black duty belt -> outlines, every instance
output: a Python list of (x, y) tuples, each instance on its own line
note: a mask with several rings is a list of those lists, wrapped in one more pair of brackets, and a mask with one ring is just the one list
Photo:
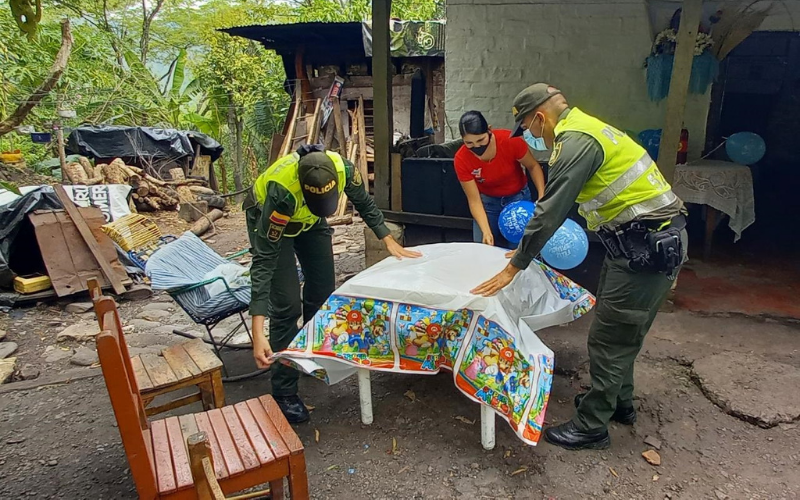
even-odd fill
[(611, 257), (616, 258), (624, 257), (628, 259), (631, 269), (635, 271), (665, 273), (673, 279), (683, 260), (683, 244), (681, 238), (681, 232), (686, 226), (686, 217), (681, 214), (671, 219), (633, 221), (622, 225), (614, 229), (601, 229), (597, 231), (598, 236)]

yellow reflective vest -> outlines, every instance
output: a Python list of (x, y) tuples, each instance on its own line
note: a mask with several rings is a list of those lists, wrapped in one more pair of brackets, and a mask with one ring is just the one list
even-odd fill
[[(268, 182), (275, 182), (291, 193), (295, 201), (295, 209), (289, 223), (297, 223), (300, 229), (292, 234), (284, 232), (284, 236), (292, 237), (307, 230), (317, 222), (320, 218), (311, 212), (306, 204), (298, 176), (299, 156), (296, 152), (279, 159), (257, 178), (253, 188), (258, 205), (263, 206), (266, 200)], [(325, 152), (335, 165), (338, 176), (337, 189), (340, 196), (344, 190), (346, 182), (346, 168), (342, 157), (336, 152)]]
[(556, 137), (567, 131), (576, 131), (591, 135), (601, 146), (604, 153), (604, 161), (597, 171), (586, 183), (578, 196), (579, 212), (586, 220), (589, 230), (597, 230), (600, 226), (616, 227), (677, 202), (677, 198), (672, 191), (670, 186), (646, 151), (623, 132), (583, 112), (577, 108), (573, 108), (555, 127)]

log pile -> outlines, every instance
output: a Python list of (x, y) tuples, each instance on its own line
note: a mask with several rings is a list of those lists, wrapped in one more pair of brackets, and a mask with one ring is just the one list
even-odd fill
[(201, 185), (202, 181), (194, 179), (186, 179), (181, 168), (171, 169), (172, 180), (166, 181), (150, 175), (141, 168), (125, 164), (121, 159), (115, 159), (111, 163), (94, 165), (86, 158), (80, 157), (78, 162), (74, 162), (67, 165), (65, 171), (67, 177), (73, 185), (126, 184), (131, 186), (132, 209), (139, 212), (150, 212), (162, 210), (176, 210), (179, 203), (193, 203), (197, 197), (196, 193), (206, 195), (214, 195), (213, 191)]

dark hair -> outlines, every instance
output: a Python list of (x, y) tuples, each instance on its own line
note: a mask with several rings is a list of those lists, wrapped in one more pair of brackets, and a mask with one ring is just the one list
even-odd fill
[(478, 135), (488, 133), (488, 124), (484, 116), (478, 111), (469, 111), (463, 114), (459, 122), (459, 127), (460, 135), (463, 137), (468, 134)]

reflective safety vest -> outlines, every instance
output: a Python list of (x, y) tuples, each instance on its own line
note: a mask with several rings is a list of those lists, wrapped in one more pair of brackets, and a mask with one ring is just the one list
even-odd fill
[[(265, 204), (268, 182), (276, 182), (292, 194), (295, 201), (295, 211), (288, 223), (298, 227), (298, 230), (289, 233), (289, 225), (284, 232), (284, 236), (292, 237), (307, 230), (320, 219), (310, 211), (303, 196), (302, 189), (298, 176), (298, 170), (300, 157), (296, 152), (279, 159), (257, 178), (253, 188), (257, 202), (261, 206)], [(337, 188), (340, 197), (344, 189), (346, 182), (346, 168), (342, 157), (336, 152), (325, 152), (335, 165), (338, 177)]]
[[(596, 230), (601, 226), (616, 227), (675, 203), (678, 199), (654, 162), (645, 150), (624, 133), (613, 127), (574, 108), (555, 127), (556, 137), (567, 131), (576, 131), (590, 135), (601, 145), (604, 155), (603, 163), (583, 187), (576, 200), (579, 204), (579, 213), (586, 219), (589, 230)], [(558, 145), (553, 155), (558, 156)]]

